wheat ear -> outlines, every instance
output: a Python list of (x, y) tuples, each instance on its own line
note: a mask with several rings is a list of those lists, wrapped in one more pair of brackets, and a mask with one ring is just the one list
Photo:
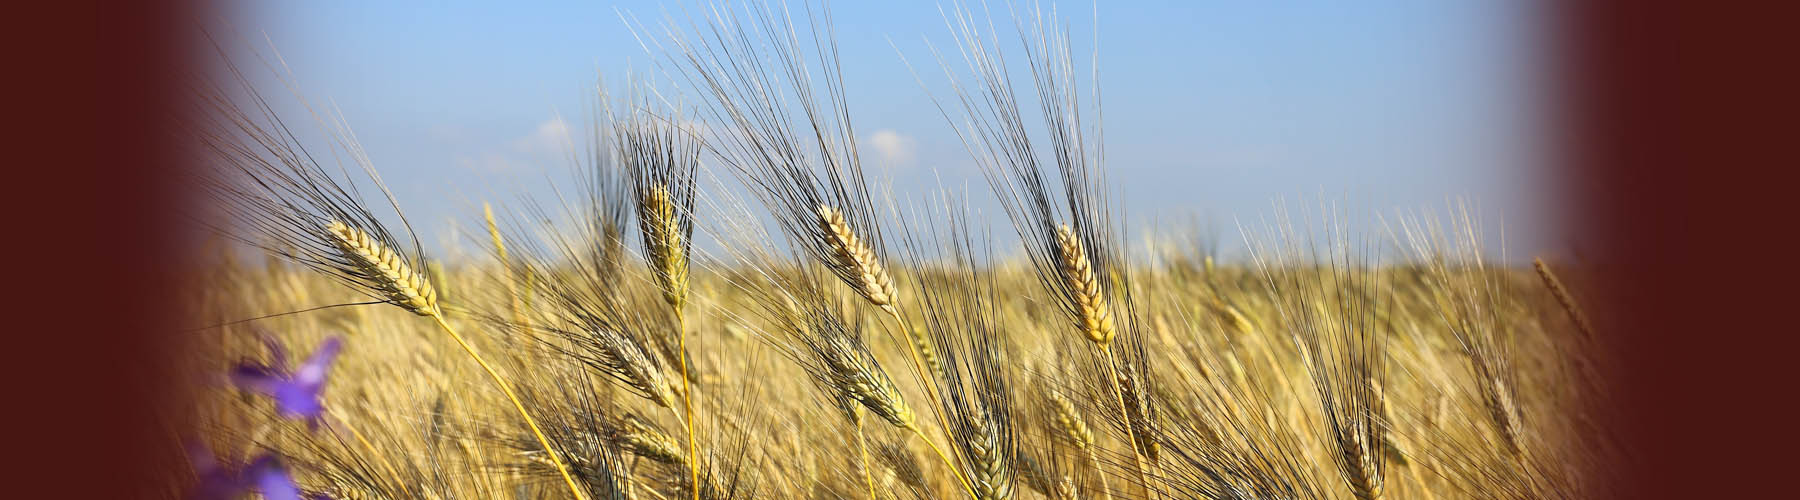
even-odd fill
[(898, 428), (910, 431), (927, 444), (947, 466), (972, 498), (978, 498), (974, 490), (955, 464), (916, 424), (915, 415), (898, 389), (889, 378), (862, 357), (857, 349), (841, 338), (829, 339), (824, 349), (833, 354), (824, 357), (828, 367), (828, 380), (846, 396), (860, 403), (874, 414)]
[(1537, 273), (1557, 302), (1561, 305), (1584, 336), (1589, 338), (1593, 338), (1593, 330), (1587, 317), (1564, 285), (1541, 258), (1534, 258), (1534, 267)]
[(979, 441), (971, 439), (968, 446), (969, 472), (969, 483), (975, 488), (976, 500), (1006, 500), (1012, 498), (1012, 483), (1007, 479), (1011, 474), (998, 438), (991, 432), (992, 426), (986, 418), (975, 418), (972, 435), (981, 437)]
[(520, 297), (519, 284), (511, 265), (504, 239), (497, 225), (490, 204), (483, 203), (483, 212), (486, 225), (501, 271), (504, 275), (508, 300), (509, 311), (512, 321), (512, 326), (521, 334), (527, 334), (530, 330), (524, 316), (524, 306)]
[(1115, 336), (1116, 330), (1107, 302), (1081, 241), (1068, 225), (1059, 225), (1056, 230), (1056, 238), (1062, 258), (1061, 274), (1074, 303), (1078, 324), (1085, 336), (1103, 349), (1107, 348)]
[(1116, 356), (1110, 348), (1116, 330), (1107, 300), (1099, 284), (1083, 244), (1069, 225), (1063, 224), (1057, 227), (1055, 234), (1061, 259), (1060, 271), (1077, 316), (1077, 325), (1084, 336), (1100, 348), (1107, 361), (1109, 373), (1108, 378), (1121, 414), (1126, 420), (1126, 428), (1140, 479), (1146, 489), (1150, 488), (1144, 450), (1138, 433), (1136, 418), (1132, 418), (1134, 411), (1127, 406), (1121, 382), (1122, 375), (1118, 370)]
[(678, 218), (667, 187), (659, 183), (653, 186), (643, 198), (640, 210), (651, 265), (665, 301), (677, 310), (682, 309), (688, 293), (688, 262)]
[[(842, 275), (852, 277), (852, 284), (858, 293), (892, 317), (902, 332), (909, 332), (909, 326), (893, 304), (897, 297), (897, 291), (892, 278), (870, 247), (853, 231), (840, 210), (821, 204), (817, 209), (820, 227), (833, 251), (834, 261), (830, 263)], [(920, 344), (916, 342), (908, 342), (910, 359), (916, 372), (921, 378), (930, 379), (935, 371), (926, 368)], [(941, 428), (948, 432), (950, 426), (942, 413), (936, 413)], [(928, 386), (925, 391), (933, 404), (937, 404), (937, 395)]]
[(628, 415), (622, 421), (613, 438), (616, 443), (640, 457), (665, 464), (680, 465), (689, 463), (682, 453), (678, 444), (664, 432), (636, 416)]
[(871, 248), (850, 228), (841, 211), (821, 204), (817, 209), (819, 217), (819, 225), (833, 251), (835, 258), (831, 265), (851, 277), (855, 290), (873, 304), (882, 308), (892, 315), (897, 315), (893, 304), (898, 294), (892, 279)]
[(689, 456), (696, 459), (690, 461), (690, 472), (693, 488), (693, 500), (699, 500), (698, 452), (694, 426), (691, 390), (688, 369), (688, 351), (685, 345), (686, 336), (684, 306), (688, 291), (688, 264), (682, 234), (667, 185), (659, 183), (651, 187), (640, 203), (640, 217), (651, 266), (664, 299), (673, 309), (676, 319), (683, 406), (683, 420), (686, 427)]
[(435, 289), (424, 274), (415, 272), (400, 255), (380, 243), (367, 233), (334, 220), (325, 227), (331, 236), (331, 240), (341, 254), (370, 279), (378, 283), (385, 299), (409, 311), (422, 316), (441, 316)]
[(434, 290), (422, 274), (414, 272), (399, 254), (383, 245), (365, 232), (347, 225), (340, 221), (332, 220), (325, 227), (342, 256), (351, 261), (368, 277), (375, 280), (390, 301), (416, 314), (429, 317), (457, 343), (486, 373), (511, 401), (517, 412), (526, 422), (577, 500), (584, 498), (567, 467), (510, 386), (463, 337), (444, 321)]
[[(1100, 470), (1100, 463), (1093, 448), (1094, 438), (1092, 431), (1071, 401), (1058, 392), (1052, 392), (1050, 396), (1057, 428), (1076, 448), (1084, 453), (1085, 457), (1099, 479), (1103, 498), (1108, 500), (1112, 499), (1106, 475)], [(1071, 483), (1071, 496), (1073, 492)]]

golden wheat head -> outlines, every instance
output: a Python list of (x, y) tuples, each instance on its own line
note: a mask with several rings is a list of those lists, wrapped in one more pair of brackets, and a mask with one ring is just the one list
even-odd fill
[(830, 370), (829, 379), (843, 394), (861, 403), (874, 414), (898, 428), (911, 429), (914, 425), (914, 414), (898, 389), (880, 369), (841, 339), (833, 339), (825, 346), (837, 354), (825, 357)]
[(830, 264), (839, 270), (840, 275), (848, 277), (856, 291), (874, 305), (891, 310), (897, 297), (897, 291), (892, 279), (871, 248), (850, 228), (842, 212), (832, 207), (821, 205), (817, 208), (820, 229), (824, 232), (836, 258)]
[(685, 465), (686, 461), (680, 445), (672, 438), (655, 426), (635, 416), (627, 415), (615, 431), (613, 439), (621, 447), (640, 457), (665, 464)]
[(1056, 236), (1062, 258), (1061, 273), (1075, 306), (1079, 325), (1088, 339), (1105, 348), (1114, 338), (1116, 331), (1107, 302), (1081, 242), (1068, 225), (1058, 225)]
[(645, 243), (658, 285), (666, 302), (679, 309), (684, 303), (688, 292), (688, 264), (683, 238), (674, 204), (667, 186), (659, 183), (651, 187), (640, 204), (640, 219), (644, 233)]
[(400, 255), (385, 246), (365, 232), (333, 219), (326, 227), (332, 242), (344, 257), (353, 262), (366, 278), (373, 281), (390, 302), (421, 316), (435, 316), (440, 314), (436, 292), (426, 275), (414, 271)]
[(1090, 428), (1069, 399), (1057, 392), (1052, 392), (1049, 397), (1053, 409), (1055, 426), (1060, 436), (1065, 438), (1079, 450), (1087, 450), (1094, 443), (1094, 436)]

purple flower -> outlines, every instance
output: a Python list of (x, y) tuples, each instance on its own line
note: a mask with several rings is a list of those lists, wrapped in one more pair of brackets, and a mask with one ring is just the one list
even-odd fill
[(236, 500), (245, 493), (254, 491), (267, 500), (331, 500), (327, 495), (317, 495), (303, 496), (285, 469), (274, 456), (264, 455), (254, 460), (244, 469), (232, 469), (221, 466), (204, 447), (193, 446), (190, 452), (199, 481), (189, 498), (193, 500)]
[(248, 478), (258, 492), (262, 494), (266, 500), (302, 500), (298, 487), (294, 485), (293, 481), (284, 468), (272, 456), (264, 456), (251, 464), (248, 471)]
[(286, 367), (286, 350), (279, 342), (265, 335), (264, 341), (271, 352), (272, 363), (268, 365), (251, 362), (240, 363), (233, 371), (231, 379), (240, 388), (270, 396), (274, 399), (279, 414), (285, 417), (307, 419), (310, 425), (316, 425), (323, 413), (323, 405), (320, 396), (331, 364), (341, 348), (341, 339), (335, 336), (325, 340), (313, 354), (296, 369), (291, 372)]

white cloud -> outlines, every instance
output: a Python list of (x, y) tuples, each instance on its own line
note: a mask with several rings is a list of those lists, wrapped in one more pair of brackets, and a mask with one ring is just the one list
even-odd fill
[(448, 142), (447, 146), (461, 151), (456, 154), (453, 161), (457, 167), (471, 171), (490, 174), (509, 174), (536, 168), (559, 161), (571, 146), (570, 126), (561, 117), (553, 117), (536, 125), (529, 133), (507, 140), (483, 143), (471, 140), (467, 131), (459, 128), (441, 127), (432, 131), (442, 141)]
[(884, 164), (889, 167), (897, 167), (910, 166), (916, 158), (917, 141), (911, 137), (890, 129), (883, 129), (873, 132), (866, 141), (875, 151)]
[(511, 145), (514, 150), (522, 153), (535, 154), (555, 154), (562, 151), (568, 147), (571, 135), (569, 125), (559, 115), (539, 124), (532, 133), (512, 141)]
[(458, 155), (454, 160), (457, 166), (463, 169), (476, 172), (494, 174), (510, 173), (521, 166), (518, 162), (509, 159), (507, 155), (489, 152), (475, 155)]

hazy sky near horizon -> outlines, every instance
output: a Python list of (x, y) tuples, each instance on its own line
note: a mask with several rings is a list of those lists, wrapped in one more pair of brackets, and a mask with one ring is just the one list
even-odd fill
[[(1080, 56), (1088, 55), (1097, 32), (1109, 176), (1134, 224), (1182, 222), (1191, 214), (1211, 224), (1227, 243), (1239, 239), (1233, 220), (1254, 221), (1279, 200), (1346, 199), (1354, 206), (1383, 211), (1442, 207), (1449, 197), (1471, 197), (1490, 218), (1505, 218), (1508, 252), (1542, 251), (1555, 189), (1544, 174), (1538, 93), (1540, 19), (1521, 2), (1392, 2), (1102, 2), (1058, 2)], [(521, 194), (547, 195), (550, 182), (570, 179), (561, 135), (579, 127), (597, 74), (616, 92), (628, 69), (648, 71), (656, 59), (640, 47), (618, 12), (654, 24), (692, 1), (388, 2), (328, 1), (250, 3), (232, 22), (236, 29), (276, 46), (308, 98), (334, 103), (429, 244), (448, 242), (452, 218), (470, 222), (482, 200), (509, 201)], [(936, 2), (835, 2), (833, 8), (848, 99), (866, 165), (891, 172), (897, 192), (922, 192), (941, 183), (967, 185), (976, 197), (989, 196), (979, 173), (927, 92), (944, 93), (945, 77), (933, 61), (925, 40), (947, 49), (952, 42)], [(1007, 35), (1006, 5), (988, 4)], [(912, 60), (928, 88), (922, 88), (900, 56)]]

